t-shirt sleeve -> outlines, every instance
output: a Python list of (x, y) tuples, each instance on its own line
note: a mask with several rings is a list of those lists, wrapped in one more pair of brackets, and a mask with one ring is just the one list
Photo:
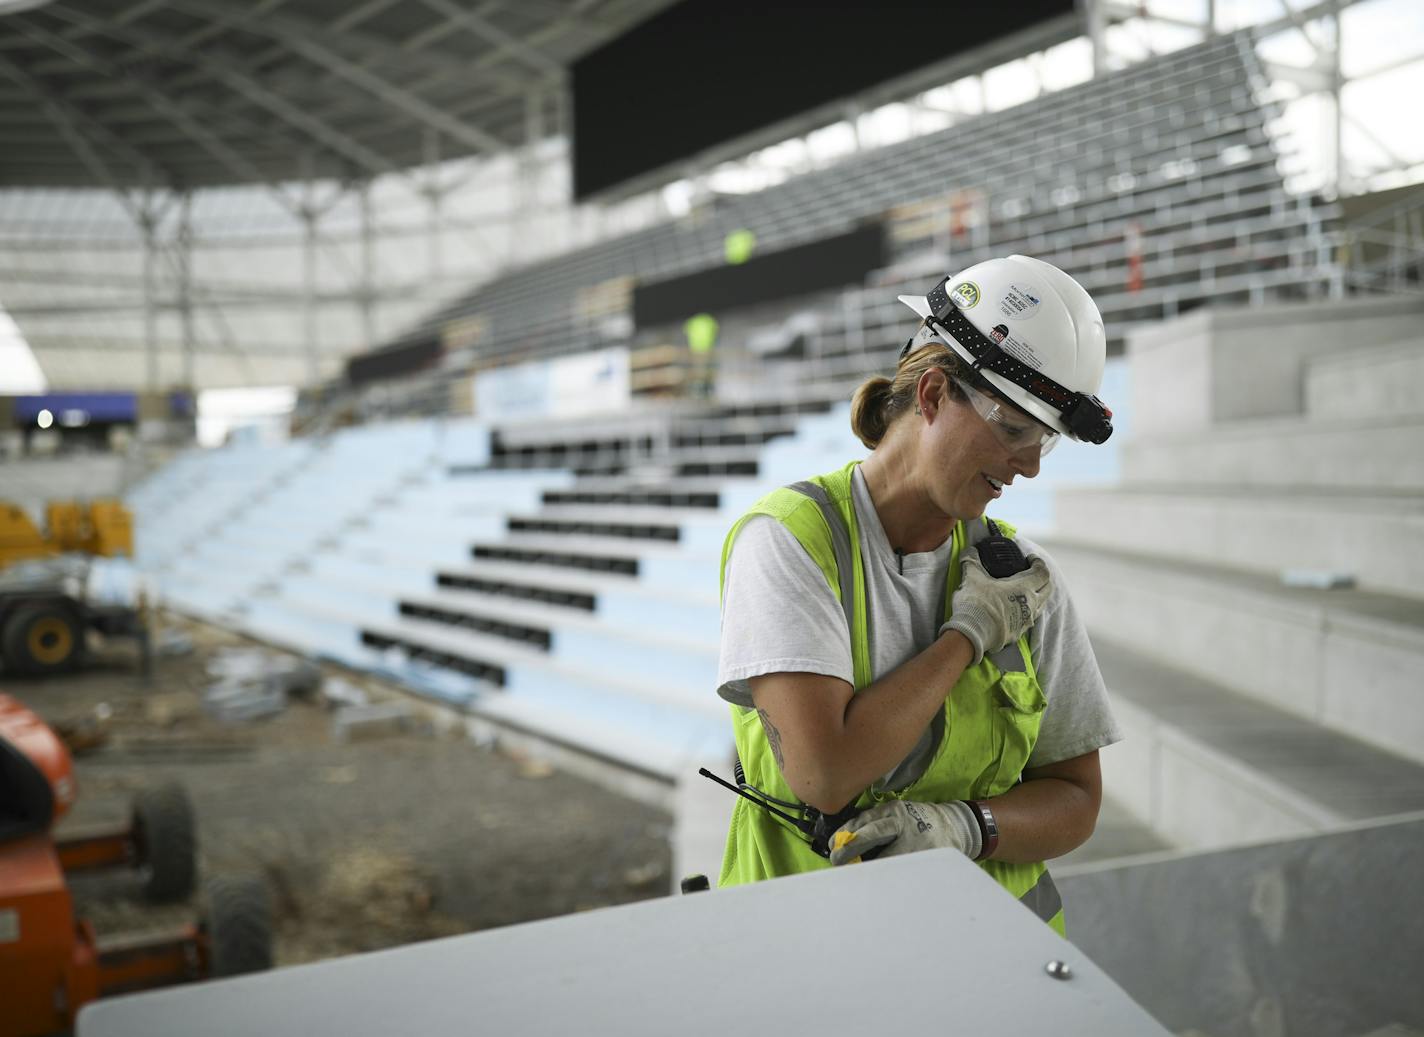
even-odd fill
[(727, 564), (722, 597), (718, 685), (718, 695), (737, 706), (753, 707), (748, 678), (779, 672), (808, 672), (837, 677), (853, 684), (853, 669), (848, 628), (842, 607), (821, 570), (789, 530), (771, 516), (757, 515), (747, 520), (736, 536)]
[(1083, 755), (1121, 740), (1123, 735), (1111, 711), (1105, 685), (1083, 622), (1073, 602), (1062, 572), (1044, 549), (1023, 538), (1019, 539), (1025, 553), (1043, 556), (1053, 580), (1051, 596), (1030, 635), (1030, 647), (1037, 674), (1047, 700), (1037, 742), (1027, 762), (1027, 768), (1041, 766)]

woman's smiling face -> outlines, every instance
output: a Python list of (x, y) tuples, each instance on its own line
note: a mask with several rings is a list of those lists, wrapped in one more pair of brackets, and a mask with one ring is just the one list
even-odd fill
[[(1007, 448), (966, 397), (952, 385), (943, 370), (935, 369), (922, 376), (917, 396), (922, 415), (920, 463), (917, 474), (922, 490), (936, 509), (952, 519), (970, 519), (981, 515), (990, 502), (1001, 497), (1004, 488), (1017, 477), (1034, 478), (1040, 469), (1040, 446), (1035, 436), (1032, 445), (1017, 451)], [(1033, 420), (1025, 416), (1024, 425), (1031, 425)]]

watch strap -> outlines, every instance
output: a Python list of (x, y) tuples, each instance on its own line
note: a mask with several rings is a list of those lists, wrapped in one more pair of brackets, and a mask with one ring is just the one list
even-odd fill
[(985, 801), (974, 801), (966, 800), (965, 803), (971, 810), (979, 827), (981, 838), (981, 849), (979, 854), (975, 859), (979, 861), (989, 859), (996, 850), (999, 839), (999, 829), (991, 809)]

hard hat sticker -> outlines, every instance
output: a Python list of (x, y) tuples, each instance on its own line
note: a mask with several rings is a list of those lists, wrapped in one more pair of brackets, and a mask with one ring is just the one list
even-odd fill
[(950, 300), (961, 309), (968, 309), (974, 307), (980, 300), (981, 295), (979, 287), (974, 282), (962, 282), (950, 292)]
[[(999, 343), (1001, 349), (1007, 354), (1026, 366), (1036, 371), (1042, 369), (1043, 361), (1036, 353), (1031, 344), (1016, 336), (1006, 335)], [(1003, 324), (998, 327), (1007, 330)]]
[(1029, 318), (1035, 314), (1041, 302), (1040, 292), (1032, 285), (1019, 283), (1011, 285), (1000, 303), (1000, 310), (1005, 316), (1016, 320)]

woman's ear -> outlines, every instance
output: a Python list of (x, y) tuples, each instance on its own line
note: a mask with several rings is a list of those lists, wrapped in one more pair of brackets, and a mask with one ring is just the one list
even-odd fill
[(917, 384), (915, 413), (919, 414), (923, 412), (929, 421), (933, 421), (947, 397), (948, 383), (942, 370), (936, 367), (923, 372)]

